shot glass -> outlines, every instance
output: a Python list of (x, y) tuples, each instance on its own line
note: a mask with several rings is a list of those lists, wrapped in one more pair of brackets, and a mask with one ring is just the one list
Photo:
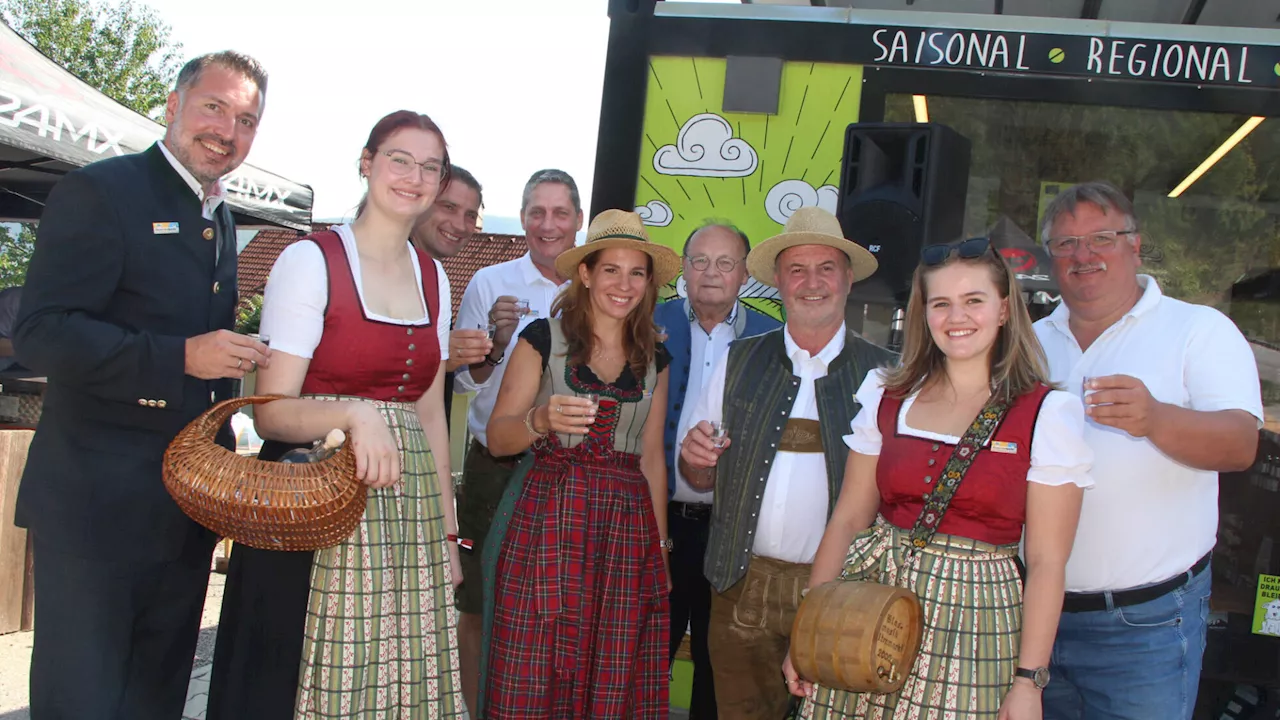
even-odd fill
[(531, 311), (530, 302), (528, 299), (518, 299), (515, 304), (516, 311), (521, 317), (529, 315)]
[(477, 326), (486, 330), (488, 337), (491, 341), (495, 339), (497, 327), (495, 323), (489, 323), (483, 324)]
[(727, 429), (723, 421), (714, 421), (710, 423), (712, 428), (712, 443), (715, 448), (720, 449), (724, 447), (727, 436)]
[(661, 325), (656, 325), (655, 330), (657, 337), (658, 341), (664, 341), (667, 337), (667, 332), (665, 326)]

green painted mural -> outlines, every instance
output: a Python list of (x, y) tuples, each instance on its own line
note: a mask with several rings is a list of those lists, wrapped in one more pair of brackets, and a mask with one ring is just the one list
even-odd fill
[[(818, 206), (836, 212), (838, 178), (846, 126), (857, 120), (862, 80), (862, 66), (789, 62), (783, 65), (778, 113), (771, 115), (724, 112), (722, 108), (726, 61), (722, 58), (653, 57), (650, 61), (640, 173), (637, 185), (636, 210), (645, 220), (652, 238), (679, 251), (691, 231), (711, 220), (726, 221), (742, 229), (754, 244), (780, 232), (790, 214), (802, 206)], [(774, 289), (752, 281), (741, 292), (745, 302), (776, 317), (782, 313)], [(682, 281), (678, 279), (665, 293), (683, 295)]]

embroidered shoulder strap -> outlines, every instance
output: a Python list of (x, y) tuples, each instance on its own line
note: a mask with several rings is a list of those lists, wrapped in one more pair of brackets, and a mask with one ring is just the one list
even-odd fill
[(926, 547), (936, 532), (961, 482), (974, 461), (1009, 409), (1010, 403), (1000, 400), (993, 400), (981, 411), (959, 441), (946, 465), (935, 488), (927, 497), (921, 512), (910, 534), (912, 545), (917, 548)]

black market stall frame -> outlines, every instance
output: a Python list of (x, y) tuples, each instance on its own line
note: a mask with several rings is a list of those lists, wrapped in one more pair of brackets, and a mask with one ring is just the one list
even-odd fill
[[(635, 208), (644, 217), (654, 240), (680, 250), (689, 232), (707, 219), (726, 219), (744, 229), (754, 243), (780, 231), (788, 211), (805, 204), (834, 208), (838, 198), (843, 137), (849, 124), (903, 120), (886, 111), (894, 97), (1025, 102), (1140, 112), (1221, 114), (1225, 118), (1280, 118), (1280, 31), (1046, 18), (765, 5), (732, 5), (609, 0), (610, 29), (591, 202), (591, 215), (608, 208)], [(1223, 473), (1219, 544), (1215, 555), (1214, 618), (1202, 677), (1209, 683), (1243, 683), (1271, 689), (1271, 703), (1280, 699), (1280, 639), (1250, 632), (1254, 601), (1249, 572), (1280, 574), (1280, 550), (1265, 560), (1232, 556), (1256, 531), (1239, 527), (1260, 521), (1261, 508), (1280, 509), (1280, 430), (1270, 416), (1277, 399), (1263, 431), (1257, 464), (1245, 473)], [(1031, 223), (996, 222), (976, 229), (1015, 237), (1015, 247), (1000, 246), (1007, 259), (1020, 258), (1019, 278), (1035, 300), (1050, 306), (1058, 300)], [(1270, 338), (1257, 333), (1244, 315), (1261, 307), (1258, 327), (1280, 328), (1280, 293), (1271, 293), (1229, 312), (1253, 344), (1266, 380), (1280, 385), (1280, 329)], [(741, 295), (749, 305), (778, 315), (776, 293), (752, 281)], [(1221, 284), (1215, 301), (1232, 302), (1230, 287), (1253, 276), (1252, 269)], [(1172, 184), (1147, 191), (1163, 197), (1176, 191)], [(684, 294), (681, 279), (666, 294)], [(1280, 217), (1280, 201), (1266, 211)], [(1072, 182), (1106, 177), (1056, 178)]]

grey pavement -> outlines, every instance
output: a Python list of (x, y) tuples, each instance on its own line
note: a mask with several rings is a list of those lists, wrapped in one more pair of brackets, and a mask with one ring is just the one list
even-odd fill
[[(208, 696), (209, 680), (212, 668), (213, 650), (226, 576), (211, 572), (209, 586), (186, 704), (182, 720), (204, 720)], [(32, 633), (21, 632), (0, 635), (0, 720), (30, 720), (28, 708), (28, 686)], [(670, 716), (671, 720), (686, 720), (687, 710), (673, 708)], [(221, 557), (223, 547), (219, 545), (214, 557)]]

